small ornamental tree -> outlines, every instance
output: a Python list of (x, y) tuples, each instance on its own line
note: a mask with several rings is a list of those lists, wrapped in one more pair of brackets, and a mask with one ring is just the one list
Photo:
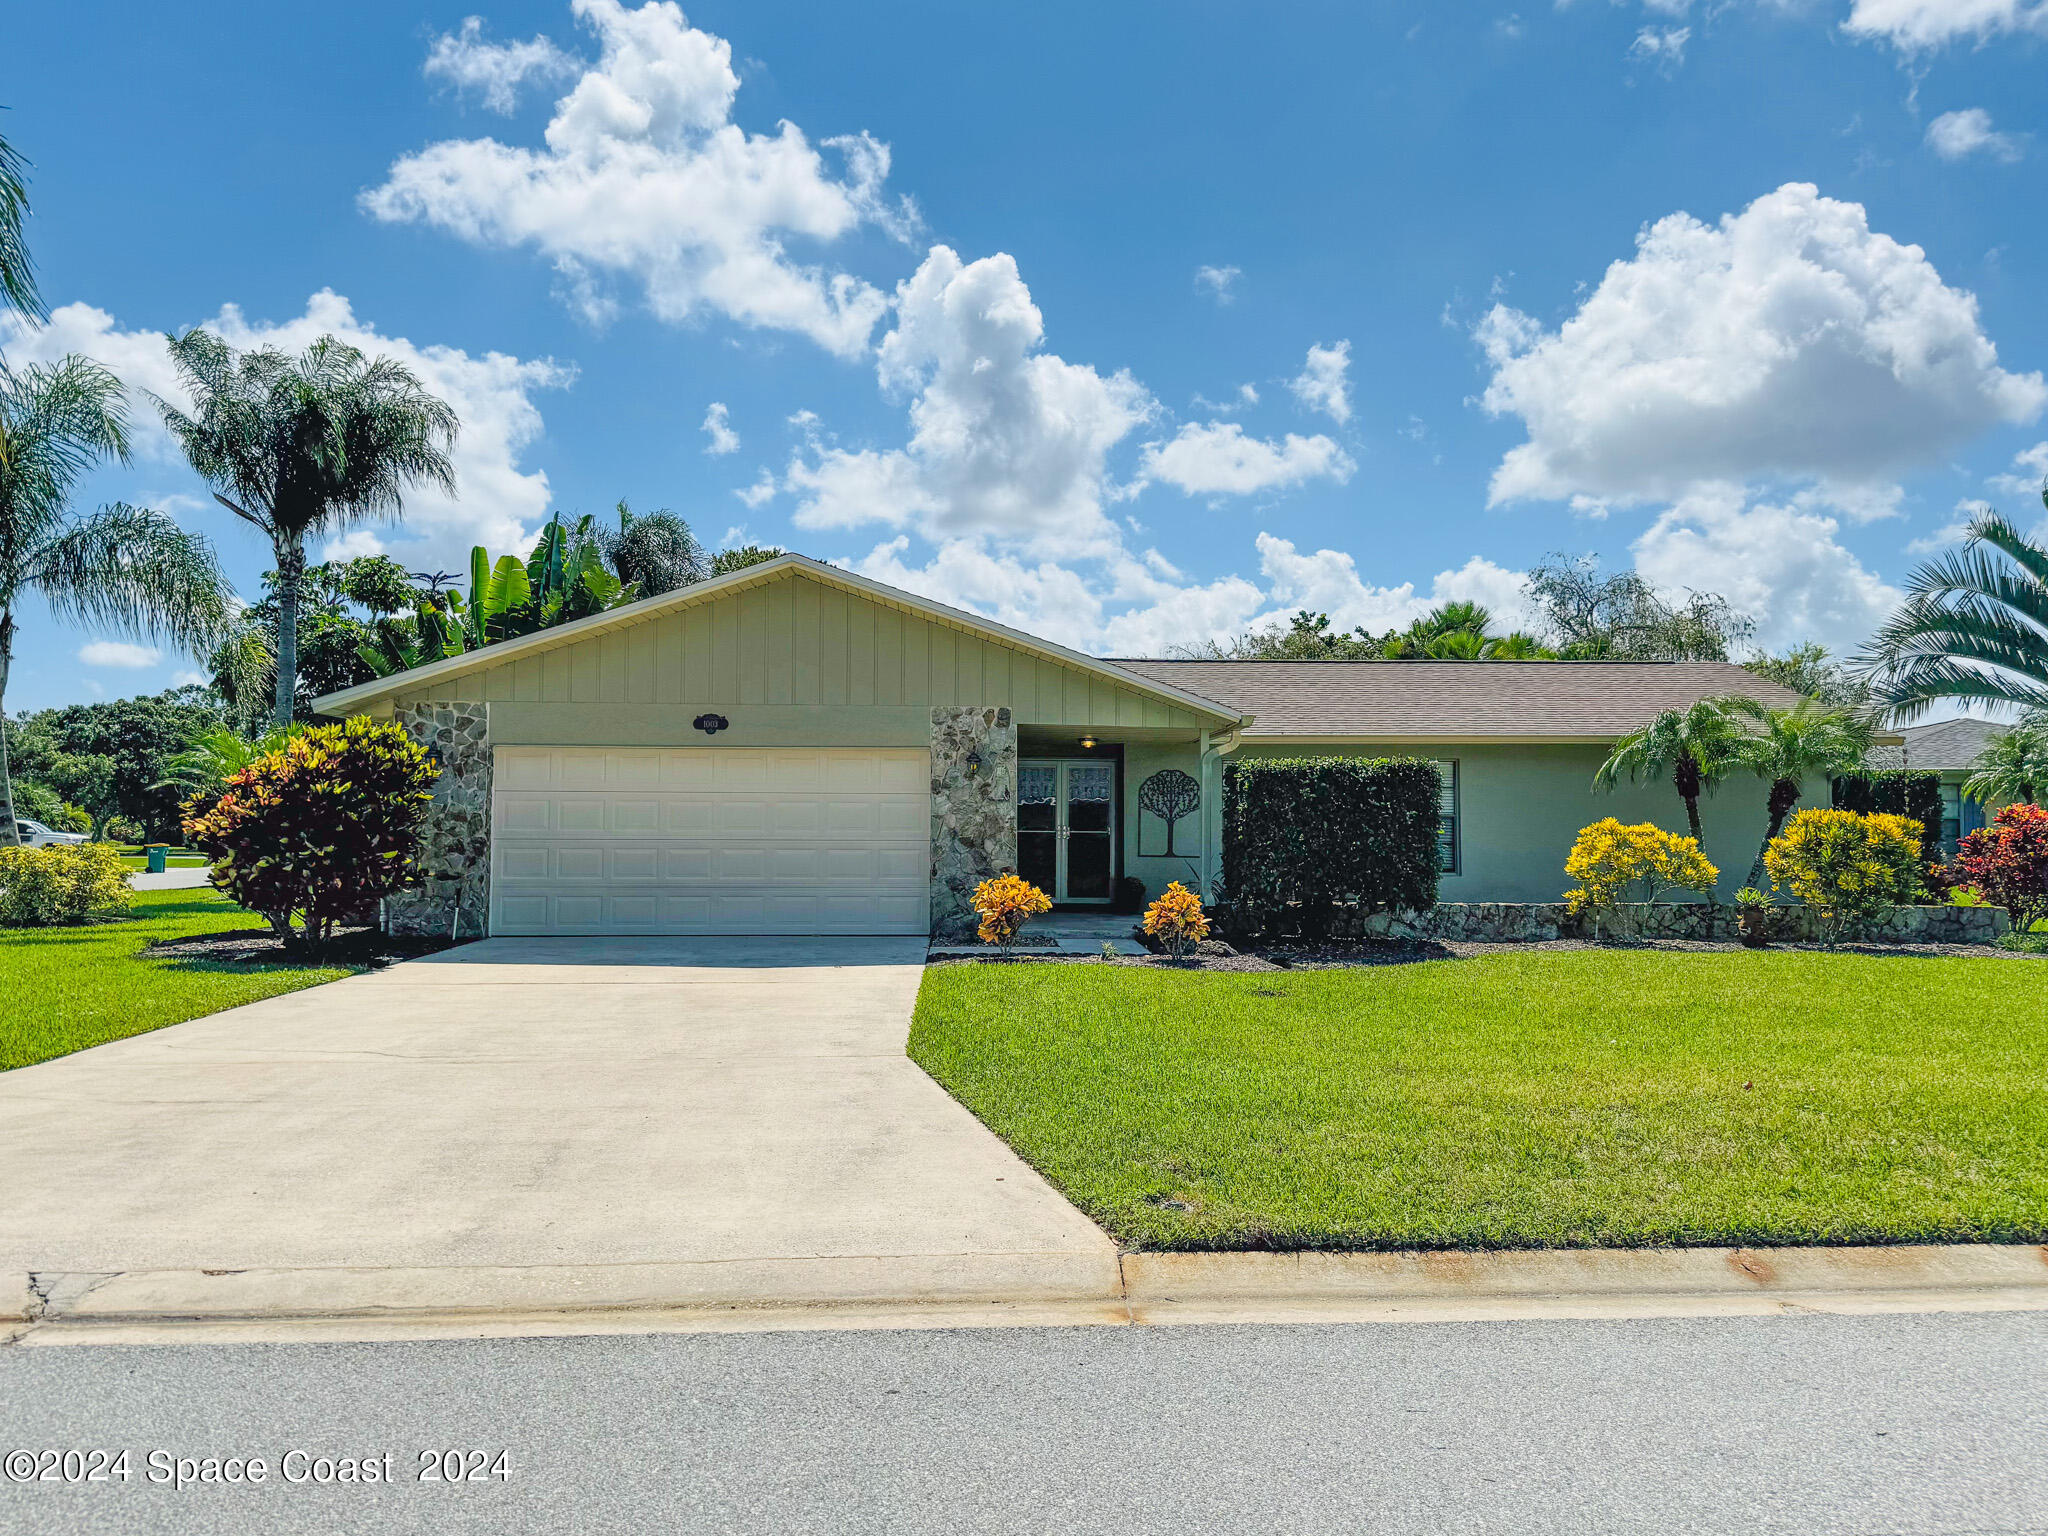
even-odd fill
[(187, 802), (184, 831), (189, 844), (213, 860), (212, 882), (243, 906), (264, 916), (280, 936), (289, 937), (295, 915), (312, 943), (325, 943), (338, 923), (361, 915), (382, 898), (414, 885), (420, 826), (437, 770), (427, 753), (397, 726), (356, 716), (340, 724), (306, 728), (229, 777), (222, 792)]
[(1831, 947), (1854, 924), (1881, 921), (1898, 905), (1911, 901), (1920, 890), (1922, 825), (1904, 816), (1811, 808), (1795, 815), (1784, 833), (1769, 845), (1765, 860), (1774, 884), (1799, 899), (1820, 916), (1824, 939)]
[(1627, 825), (1610, 816), (1581, 830), (1566, 860), (1565, 871), (1580, 887), (1565, 894), (1565, 902), (1575, 915), (1588, 914), (1598, 923), (1612, 922), (1626, 903), (1649, 903), (1674, 890), (1685, 889), (1704, 895), (1714, 891), (1720, 871), (1703, 854), (1697, 839), (1675, 835), (1650, 823)]
[(982, 882), (976, 888), (972, 905), (981, 918), (977, 934), (982, 942), (990, 944), (1009, 944), (1030, 917), (1050, 911), (1052, 903), (1046, 894), (1014, 874), (1005, 874)]
[(1198, 895), (1176, 881), (1145, 911), (1143, 931), (1163, 944), (1175, 960), (1183, 959), (1192, 947), (1208, 937), (1210, 924)]
[(1991, 826), (1963, 836), (1951, 867), (1962, 882), (1977, 889), (1989, 902), (2007, 908), (2016, 931), (2027, 933), (2035, 922), (2048, 918), (2048, 809), (2028, 804), (2015, 804), (1998, 811)]

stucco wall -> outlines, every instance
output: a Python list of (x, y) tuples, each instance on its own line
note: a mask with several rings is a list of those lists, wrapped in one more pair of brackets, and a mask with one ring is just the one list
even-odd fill
[[(1400, 747), (1290, 748), (1246, 743), (1236, 757), (1315, 755), (1407, 756), (1458, 762), (1460, 769), (1461, 862), (1459, 872), (1442, 877), (1439, 897), (1446, 902), (1538, 902), (1554, 900), (1570, 884), (1563, 870), (1564, 859), (1580, 828), (1609, 814), (1629, 823), (1647, 821), (1681, 834), (1687, 830), (1684, 806), (1668, 782), (1623, 786), (1614, 794), (1596, 793), (1590, 784), (1607, 751), (1598, 746), (1493, 746), (1409, 744)], [(1766, 786), (1753, 775), (1729, 780), (1701, 804), (1705, 853), (1721, 870), (1719, 897), (1729, 901), (1745, 880), (1767, 824)], [(1829, 785), (1816, 779), (1801, 805), (1829, 805)]]

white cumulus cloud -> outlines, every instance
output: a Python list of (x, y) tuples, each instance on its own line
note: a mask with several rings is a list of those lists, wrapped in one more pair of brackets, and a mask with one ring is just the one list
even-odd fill
[(1303, 371), (1289, 382), (1289, 389), (1308, 407), (1326, 414), (1340, 424), (1348, 422), (1352, 413), (1348, 375), (1350, 344), (1348, 340), (1341, 340), (1329, 346), (1314, 345), (1309, 348)]
[(519, 88), (530, 79), (560, 78), (576, 72), (576, 62), (543, 35), (519, 42), (496, 44), (485, 41), (482, 17), (465, 17), (458, 32), (437, 37), (422, 68), (424, 76), (445, 80), (459, 91), (474, 92), (488, 110), (508, 115), (515, 109)]
[(2023, 151), (2019, 136), (1995, 129), (1990, 113), (1981, 107), (1946, 112), (1932, 120), (1926, 131), (1926, 143), (1944, 160), (1959, 161), (1979, 153), (2010, 163), (2021, 158)]
[(1200, 264), (1195, 271), (1195, 286), (1200, 291), (1205, 292), (1221, 305), (1227, 305), (1234, 300), (1234, 286), (1242, 276), (1241, 269), (1234, 265), (1217, 266)]
[(1111, 492), (1107, 453), (1156, 410), (1149, 394), (1126, 371), (1107, 376), (1042, 350), (1043, 320), (1011, 257), (1004, 253), (966, 264), (949, 247), (937, 246), (896, 292), (897, 323), (879, 347), (878, 373), (884, 388), (910, 395), (910, 439), (903, 449), (846, 449), (816, 437), (791, 461), (783, 483), (801, 498), (793, 520), (805, 529), (841, 528), (876, 522), (913, 529), (935, 543), (971, 536), (1069, 551), (1108, 548), (1116, 536), (1102, 509)]
[(161, 661), (163, 652), (156, 647), (120, 641), (96, 640), (82, 645), (77, 652), (78, 661), (88, 666), (111, 668), (136, 669), (151, 667)]
[[(885, 199), (889, 148), (864, 133), (813, 143), (787, 120), (772, 134), (749, 134), (731, 120), (738, 84), (727, 40), (689, 26), (677, 4), (656, 0), (631, 10), (617, 0), (572, 0), (572, 12), (599, 38), (600, 57), (556, 105), (542, 148), (516, 147), (489, 138), (443, 141), (395, 161), (384, 184), (363, 193), (362, 204), (377, 219), (428, 224), (480, 245), (533, 248), (554, 261), (572, 301), (595, 320), (612, 311), (611, 279), (636, 282), (656, 317), (678, 323), (712, 312), (749, 326), (796, 332), (843, 356), (859, 355), (888, 305), (884, 295), (859, 277), (821, 264), (816, 253), (866, 223), (903, 233), (915, 220), (909, 205)], [(821, 147), (837, 156), (838, 170), (829, 168)]]
[(1185, 425), (1170, 441), (1147, 444), (1141, 456), (1141, 479), (1167, 482), (1192, 495), (1242, 495), (1296, 485), (1312, 479), (1327, 478), (1343, 484), (1354, 472), (1355, 464), (1332, 439), (1322, 435), (1304, 437), (1290, 433), (1280, 443), (1248, 436), (1235, 421)]
[(1682, 64), (1686, 46), (1691, 36), (1691, 29), (1687, 27), (1642, 27), (1628, 49), (1630, 59), (1652, 65), (1667, 72)]
[[(495, 352), (478, 353), (381, 334), (372, 323), (357, 319), (347, 298), (323, 289), (309, 299), (304, 314), (283, 322), (252, 322), (233, 304), (201, 323), (239, 349), (273, 346), (295, 353), (330, 333), (372, 355), (392, 356), (412, 370), (428, 390), (451, 404), (463, 423), (453, 454), (458, 483), (455, 496), (424, 486), (407, 494), (403, 522), (368, 526), (337, 542), (340, 555), (388, 551), (401, 560), (463, 570), (474, 542), (501, 553), (525, 543), (551, 506), (546, 473), (521, 467), (524, 453), (543, 429), (535, 393), (572, 383), (574, 370), (547, 359), (525, 360)], [(0, 315), (0, 348), (16, 361), (49, 361), (73, 352), (95, 358), (133, 389), (144, 389), (187, 405), (158, 330), (122, 330), (111, 313), (77, 302), (54, 311), (47, 327), (33, 328), (14, 315)], [(133, 438), (152, 481), (183, 464), (151, 406), (133, 400)]]
[(2048, 400), (2041, 374), (2007, 372), (1980, 326), (1975, 296), (1946, 285), (1921, 249), (1871, 229), (1863, 206), (1824, 197), (1811, 185), (1789, 184), (1711, 225), (1678, 212), (1641, 232), (1634, 257), (1616, 261), (1571, 317), (1553, 332), (1522, 312), (1497, 304), (1474, 331), (1493, 371), (1482, 400), (1489, 414), (1520, 419), (1529, 439), (1508, 452), (1491, 480), (1491, 502), (1572, 498), (1584, 505), (1672, 500), (1699, 486), (1790, 478), (1865, 486), (1935, 459), (1992, 425), (2030, 421)]
[(740, 446), (740, 440), (729, 424), (729, 410), (723, 402), (711, 402), (700, 427), (709, 440), (704, 450), (707, 455), (721, 456), (736, 452)]
[(1981, 44), (2006, 33), (2048, 35), (2048, 4), (2041, 0), (1855, 0), (1844, 28), (1852, 35), (1885, 40), (1908, 52), (1936, 48), (1952, 41), (1970, 41)]

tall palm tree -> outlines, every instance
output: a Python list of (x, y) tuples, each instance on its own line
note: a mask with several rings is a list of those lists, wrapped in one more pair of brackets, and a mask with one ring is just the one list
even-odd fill
[(1907, 582), (1908, 599), (1866, 648), (1862, 660), (1892, 718), (1903, 722), (1917, 717), (1939, 698), (1963, 698), (2048, 710), (2048, 551), (2003, 517), (1988, 512), (1970, 523), (1965, 545), (1922, 566)]
[(70, 496), (79, 478), (101, 460), (127, 457), (126, 421), (119, 380), (90, 360), (70, 356), (60, 363), (12, 369), (0, 360), (0, 800), (4, 800), (0, 845), (17, 842), (5, 730), (4, 695), (11, 664), (17, 604), (33, 591), (56, 617), (145, 640), (163, 640), (197, 653), (214, 642), (225, 627), (233, 596), (209, 545), (159, 512), (116, 503), (82, 517), (70, 511)]
[(0, 137), (0, 308), (12, 308), (39, 320), (46, 317), (25, 243), (23, 224), (29, 209), (26, 187), (26, 162), (4, 137)]
[(1750, 723), (1753, 733), (1736, 749), (1740, 764), (1769, 782), (1767, 830), (1748, 874), (1747, 885), (1761, 890), (1766, 878), (1765, 850), (1783, 829), (1808, 777), (1832, 778), (1862, 769), (1874, 744), (1875, 726), (1865, 713), (1804, 698), (1791, 708), (1764, 704), (1744, 696), (1730, 695), (1711, 701), (1736, 718)]
[(1985, 806), (1997, 801), (2036, 803), (2041, 794), (2048, 791), (2048, 713), (2037, 712), (2024, 717), (2017, 725), (1996, 738), (1971, 763), (1974, 773), (1962, 786), (1963, 794)]
[(449, 455), (460, 425), (454, 412), (394, 358), (372, 357), (328, 335), (296, 357), (270, 347), (239, 354), (218, 336), (196, 329), (167, 337), (172, 362), (195, 403), (190, 415), (160, 398), (155, 402), (193, 468), (214, 490), (216, 500), (269, 538), (276, 565), (279, 609), (274, 724), (287, 726), (293, 718), (297, 688), (297, 627), (308, 536), (337, 533), (368, 518), (401, 516), (405, 492), (422, 482), (453, 493), (456, 475)]
[(634, 514), (623, 498), (618, 504), (619, 528), (598, 534), (605, 558), (621, 582), (635, 588), (641, 598), (655, 596), (704, 580), (709, 572), (709, 557), (685, 520), (664, 508), (651, 513)]
[(1667, 709), (1642, 728), (1620, 738), (1594, 776), (1595, 788), (1612, 792), (1624, 776), (1632, 781), (1668, 776), (1685, 804), (1690, 834), (1696, 840), (1703, 838), (1698, 801), (1729, 773), (1741, 768), (1745, 729), (1739, 720), (1717, 699), (1702, 699), (1684, 710)]

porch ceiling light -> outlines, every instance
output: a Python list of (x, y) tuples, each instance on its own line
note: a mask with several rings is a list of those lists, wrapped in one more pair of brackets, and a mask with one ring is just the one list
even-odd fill
[(1093, 750), (1097, 744), (1096, 739), (1091, 735), (1085, 734), (1079, 738), (1079, 746), (1084, 750)]

